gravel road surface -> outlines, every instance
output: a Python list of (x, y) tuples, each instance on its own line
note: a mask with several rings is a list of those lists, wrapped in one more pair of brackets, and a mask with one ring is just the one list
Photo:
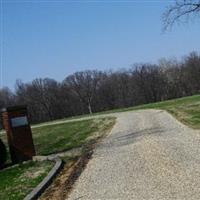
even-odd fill
[(69, 200), (155, 200), (173, 199), (182, 200), (200, 200), (200, 133), (185, 126), (179, 122), (166, 112), (158, 110), (147, 110), (143, 111), (139, 111), (111, 114), (117, 117), (117, 122), (109, 136), (104, 139), (96, 148), (92, 158), (89, 162), (86, 168), (76, 182), (72, 191), (68, 197)]

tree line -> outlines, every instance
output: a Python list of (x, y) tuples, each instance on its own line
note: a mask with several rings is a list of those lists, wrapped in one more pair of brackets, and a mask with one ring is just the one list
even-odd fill
[(156, 64), (134, 64), (130, 69), (122, 69), (115, 71), (111, 71), (89, 70), (78, 72), (68, 76), (61, 82), (48, 78), (38, 78), (28, 83), (24, 83), (20, 80), (16, 81), (15, 91), (13, 92), (8, 88), (4, 88), (0, 89), (0, 108), (1, 108), (13, 105), (28, 105), (31, 123), (35, 123), (58, 119), (66, 117), (91, 113), (132, 106), (166, 100), (200, 93), (200, 55), (194, 51), (180, 61), (173, 59), (162, 59)]

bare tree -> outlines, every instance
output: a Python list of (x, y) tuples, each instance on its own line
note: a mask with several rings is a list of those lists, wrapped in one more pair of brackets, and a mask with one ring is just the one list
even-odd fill
[(47, 78), (43, 79), (39, 78), (28, 83), (24, 83), (18, 80), (16, 86), (14, 93), (7, 88), (0, 89), (0, 108), (11, 105), (26, 104), (28, 106), (31, 122), (34, 123), (39, 122), (88, 113), (96, 112), (148, 103), (153, 102), (196, 94), (199, 94), (200, 90), (200, 57), (199, 53), (193, 52), (180, 61), (173, 59), (168, 60), (164, 59), (160, 60), (158, 65), (150, 64), (136, 64), (130, 69), (103, 72), (101, 71), (91, 70), (75, 73), (66, 77), (64, 81), (60, 83), (52, 79)]
[(200, 0), (176, 0), (175, 3), (167, 8), (163, 15), (163, 30), (165, 31), (171, 28), (176, 23), (182, 22), (186, 22), (193, 17), (195, 17), (200, 14)]
[[(0, 110), (5, 107), (12, 105), (14, 105), (15, 97), (14, 95), (9, 88), (5, 87), (1, 89), (0, 87)], [(0, 116), (0, 130), (2, 127), (2, 116)]]
[[(30, 83), (23, 84), (21, 81), (17, 81), (16, 85), (16, 89), (17, 101), (19, 104), (24, 104), (28, 105), (31, 115), (32, 121), (37, 122), (35, 121), (51, 120), (60, 116), (58, 111), (59, 105), (59, 85), (55, 80), (47, 78), (43, 79), (39, 78), (34, 80)], [(56, 109), (57, 111), (54, 110)]]
[(102, 73), (95, 70), (94, 71), (86, 70), (88, 71), (81, 72), (77, 72), (74, 74), (69, 76), (65, 79), (64, 83), (74, 90), (74, 91), (77, 95), (82, 103), (86, 106), (87, 106), (89, 112), (91, 115), (93, 111), (92, 106), (92, 102), (97, 90), (99, 82), (101, 78), (101, 75)]
[(14, 96), (10, 89), (6, 87), (5, 87), (1, 89), (0, 90), (0, 109), (7, 106), (12, 105), (14, 102)]

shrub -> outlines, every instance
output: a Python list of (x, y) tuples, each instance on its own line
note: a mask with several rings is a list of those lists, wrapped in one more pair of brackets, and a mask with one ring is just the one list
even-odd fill
[(1, 140), (0, 138), (0, 168), (3, 167), (4, 163), (6, 162), (7, 156), (6, 146), (4, 144)]

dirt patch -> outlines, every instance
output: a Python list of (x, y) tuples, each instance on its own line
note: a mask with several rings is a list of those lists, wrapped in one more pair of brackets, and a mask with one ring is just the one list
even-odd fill
[(72, 160), (65, 164), (63, 169), (58, 176), (54, 181), (52, 184), (39, 199), (42, 200), (62, 200), (66, 199), (72, 188), (75, 181), (77, 180), (81, 173), (83, 171), (92, 155), (92, 151), (90, 151), (85, 154), (77, 160)]
[(65, 164), (63, 169), (60, 173), (56, 178), (52, 184), (39, 199), (43, 200), (47, 199), (46, 200), (50, 199), (57, 200), (65, 199), (64, 198), (63, 192), (65, 187), (65, 183), (69, 177), (70, 173), (71, 173), (71, 169), (73, 168), (74, 163), (73, 161), (66, 164)]
[(41, 168), (36, 171), (29, 171), (25, 172), (22, 176), (19, 177), (22, 178), (28, 178), (26, 177), (30, 178), (34, 178), (33, 179), (38, 177), (45, 172), (45, 169)]

